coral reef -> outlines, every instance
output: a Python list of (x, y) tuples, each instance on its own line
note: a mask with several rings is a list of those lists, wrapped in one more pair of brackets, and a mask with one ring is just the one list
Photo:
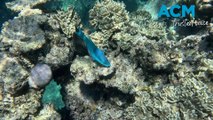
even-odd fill
[(18, 16), (29, 16), (38, 14), (42, 14), (42, 11), (40, 9), (36, 9), (26, 8), (24, 9), (20, 12)]
[(140, 32), (142, 35), (150, 38), (153, 39), (153, 38), (157, 40), (162, 39), (163, 39), (167, 38), (167, 34), (168, 34), (166, 30), (166, 26), (165, 23), (156, 21), (152, 19), (151, 14), (148, 12), (141, 10), (137, 10), (139, 11), (132, 12), (130, 15), (130, 20), (134, 22), (136, 23), (134, 24), (138, 24), (140, 31)]
[(104, 84), (107, 88), (107, 86), (119, 88), (118, 89), (125, 93), (133, 93), (135, 92), (134, 88), (138, 85), (142, 85), (139, 83), (144, 80), (143, 79), (142, 77), (141, 79), (139, 74), (142, 74), (142, 71), (138, 70), (136, 70), (137, 72), (135, 73), (135, 69), (136, 65), (133, 64), (124, 57), (120, 55), (112, 59), (110, 59), (112, 66), (109, 68), (103, 68), (93, 63), (92, 62), (90, 59), (86, 58), (76, 58), (73, 62), (70, 69), (71, 70), (71, 74), (76, 78), (74, 79), (78, 81), (82, 81), (86, 84), (90, 84), (96, 82)]
[(76, 26), (78, 26), (80, 22), (80, 19), (76, 12), (75, 12), (73, 8), (70, 8), (66, 11), (58, 11), (58, 13), (53, 15), (53, 17), (52, 15), (53, 19), (57, 19), (55, 20), (59, 23), (60, 27), (64, 33), (69, 38), (71, 38), (73, 34), (75, 31)]
[(46, 42), (45, 39), (44, 33), (39, 26), (39, 22), (40, 23), (45, 20), (44, 19), (35, 15), (36, 16), (28, 16), (15, 18), (12, 20), (7, 21), (9, 22), (4, 23), (2, 31), (2, 38), (3, 36), (2, 43), (6, 45), (6, 46), (10, 46), (9, 49), (10, 52), (14, 54), (18, 54), (22, 53), (31, 52), (35, 50), (37, 50), (42, 47), (45, 43)]
[(24, 85), (26, 85), (27, 81), (27, 79), (29, 75), (26, 69), (22, 67), (18, 60), (14, 57), (10, 57), (9, 55), (0, 52), (0, 79), (1, 85), (2, 83), (4, 87), (4, 91), (9, 93), (14, 94), (21, 90)]
[(122, 29), (124, 26), (129, 20), (128, 12), (125, 10), (125, 6), (123, 3), (112, 1), (114, 0), (104, 0), (100, 2), (98, 2), (96, 3), (93, 8), (89, 11), (89, 15), (90, 23), (92, 26), (98, 30), (101, 30), (103, 33), (108, 35), (109, 37), (114, 31), (118, 30), (122, 30)]
[(132, 117), (136, 119), (168, 119), (195, 119), (206, 118), (210, 118), (211, 114), (212, 104), (211, 95), (207, 92), (209, 92), (207, 86), (200, 81), (195, 80), (197, 79), (191, 78), (187, 79), (183, 78), (184, 79), (183, 83), (181, 83), (176, 86), (169, 85), (164, 87), (164, 88), (159, 90), (159, 89), (155, 90), (153, 89), (150, 91), (138, 91), (138, 96), (136, 99), (136, 101), (131, 107), (127, 108), (127, 111), (133, 113)]
[[(83, 101), (85, 100), (84, 99), (82, 95), (81, 94), (80, 86), (80, 82), (74, 82), (76, 83), (71, 83), (66, 86), (66, 91), (67, 95), (65, 97), (65, 101), (67, 109), (71, 110), (70, 115), (74, 119), (91, 119), (91, 116), (90, 116), (92, 113), (92, 108), (89, 104), (89, 100), (88, 103)], [(81, 114), (77, 114), (79, 113), (81, 112)], [(83, 111), (85, 112), (82, 112)]]
[(14, 11), (20, 11), (27, 8), (32, 8), (37, 5), (42, 4), (47, 2), (47, 0), (15, 0), (11, 2), (7, 2), (6, 4), (7, 8), (8, 8)]
[[(135, 11), (131, 13), (128, 13), (125, 9), (123, 3), (115, 2), (110, 0), (106, 0), (101, 2), (97, 2), (94, 7), (90, 10), (90, 14), (89, 16), (91, 20), (90, 21), (91, 25), (94, 27), (99, 31), (89, 34), (89, 35), (94, 42), (99, 47), (107, 47), (111, 39), (112, 40), (114, 41), (114, 39), (117, 44), (123, 44), (118, 46), (125, 48), (123, 49), (127, 49), (124, 47), (128, 46), (128, 42), (134, 41), (138, 35), (142, 35), (147, 37), (151, 39), (157, 39), (155, 40), (163, 39), (167, 39), (168, 35), (165, 24), (157, 21), (154, 21), (151, 17), (150, 13), (147, 12), (142, 10)], [(111, 9), (110, 12), (106, 10)]]
[[(75, 106), (79, 106), (79, 104), (85, 104), (82, 106), (88, 106), (83, 108), (85, 115), (77, 117), (76, 119), (85, 118), (89, 111), (92, 113), (88, 119), (96, 118), (101, 119), (165, 119), (192, 119), (211, 118), (212, 114), (212, 95), (210, 91), (211, 86), (206, 85), (202, 82), (209, 82), (212, 78), (212, 60), (208, 58), (209, 54), (206, 54), (204, 48), (206, 48), (207, 42), (202, 39), (205, 35), (201, 36), (189, 36), (177, 42), (171, 41), (154, 41), (142, 36), (136, 40), (129, 43), (131, 46), (128, 57), (124, 55), (113, 56), (109, 57), (112, 64), (111, 68), (102, 68), (93, 62), (87, 57), (77, 57), (73, 62), (70, 69), (71, 73), (74, 77), (74, 82), (71, 82), (66, 88), (68, 95), (74, 96), (66, 98), (66, 104), (68, 101), (72, 116), (77, 116)], [(113, 90), (112, 95), (117, 89), (124, 99), (126, 95), (131, 97), (131, 102), (124, 101), (117, 95), (117, 98), (110, 97), (108, 94), (109, 89)], [(125, 110), (119, 110), (125, 105)], [(97, 91), (102, 95), (98, 96)], [(79, 102), (73, 102), (74, 99)], [(131, 57), (131, 61), (127, 59)]]
[[(116, 0), (86, 1), (80, 0), (76, 1), (60, 0), (58, 1), (71, 4), (80, 3), (74, 8), (68, 8), (68, 4), (63, 6), (68, 10), (62, 11), (49, 11), (37, 5), (46, 1), (34, 1), (16, 0), (6, 4), (12, 9), (17, 6), (16, 11), (21, 11), (18, 16), (4, 23), (2, 29), (0, 36), (0, 119), (6, 120), (15, 119), (25, 119), (40, 120), (52, 119), (61, 120), (59, 119), (89, 120), (93, 119), (102, 120), (128, 120), (133, 119), (137, 120), (148, 119), (191, 119), (195, 120), (204, 119), (213, 119), (213, 90), (212, 83), (213, 79), (212, 22), (208, 27), (204, 27), (199, 33), (178, 37), (169, 30), (168, 26), (163, 23), (156, 21), (152, 18), (153, 13), (146, 12), (139, 6), (129, 13), (130, 8), (128, 8), (123, 4), (131, 1)], [(82, 39), (92, 46), (89, 51), (91, 55), (91, 50), (97, 50), (91, 42), (92, 40), (96, 46), (103, 51), (110, 62), (110, 66), (104, 67), (92, 60), (84, 50), (88, 45), (81, 44)], [(178, 4), (184, 3), (188, 4), (195, 3), (199, 9), (197, 18), (210, 21), (211, 15), (206, 11), (212, 11), (212, 0), (198, 0), (194, 1), (188, 0), (178, 1)], [(43, 86), (47, 84), (50, 79), (54, 79), (45, 88), (35, 89), (31, 89), (32, 84), (27, 84), (28, 80), (45, 80), (38, 86)], [(146, 2), (150, 5), (155, 6), (155, 10), (160, 7), (155, 3), (164, 3), (168, 5), (172, 4), (177, 1), (155, 1), (151, 0)], [(91, 26), (88, 24), (81, 25), (79, 24), (91, 22)], [(135, 0), (137, 4), (141, 4), (139, 0)], [(84, 30), (78, 31), (81, 26)], [(84, 7), (78, 8), (80, 4)], [(77, 40), (79, 36), (81, 40)]]
[(44, 107), (39, 113), (36, 117), (32, 117), (32, 120), (61, 120), (61, 118), (60, 114), (55, 111), (53, 107), (54, 106), (49, 105), (45, 105)]
[(40, 91), (30, 90), (28, 90), (26, 94), (15, 97), (10, 95), (11, 94), (6, 93), (5, 92), (4, 97), (2, 101), (0, 101), (0, 106), (1, 112), (0, 114), (3, 113), (3, 115), (0, 115), (2, 119), (12, 119), (16, 120), (19, 119), (23, 119), (32, 118), (35, 113), (36, 115), (36, 113), (41, 105), (40, 103), (41, 93)]
[(118, 42), (122, 41), (123, 42), (131, 41), (133, 36), (131, 35), (135, 35), (139, 33), (138, 28), (139, 28), (138, 24), (135, 24), (135, 22), (130, 21), (129, 13), (126, 11), (125, 6), (123, 3), (112, 1), (114, 0), (103, 0), (105, 1), (97, 2), (96, 2), (95, 6), (90, 10), (89, 15), (91, 25), (97, 30), (96, 32), (89, 34), (90, 37), (98, 47), (100, 47), (104, 48), (109, 47), (109, 42), (112, 40), (114, 40)]
[[(61, 26), (60, 25), (57, 20), (52, 18), (53, 15), (50, 15), (50, 17), (48, 17), (48, 20), (46, 24), (48, 25), (47, 28), (51, 28), (46, 30), (45, 29), (45, 34), (48, 42), (49, 41), (50, 41), (47, 45), (45, 49), (46, 49), (46, 53), (44, 55), (40, 56), (39, 55), (39, 60), (43, 61), (43, 62), (48, 64), (49, 65), (50, 65), (53, 70), (57, 69), (62, 66), (64, 66), (71, 63), (71, 62), (73, 58), (74, 52), (75, 46), (74, 48), (73, 40), (70, 41), (67, 37), (59, 32)], [(73, 29), (74, 31), (74, 26)]]
[(71, 50), (74, 48), (69, 48), (69, 46), (72, 47), (74, 46), (70, 45), (69, 44), (68, 42), (68, 46), (65, 47), (55, 46), (52, 47), (50, 51), (46, 56), (44, 59), (45, 63), (50, 64), (52, 66), (56, 68), (60, 68), (58, 67), (69, 64), (71, 60), (73, 55), (73, 51)]
[[(61, 27), (62, 21), (60, 25), (60, 22), (53, 16), (60, 16), (60, 14), (50, 14), (49, 16), (48, 14), (48, 19), (45, 24), (45, 36), (47, 36), (47, 41), (49, 41), (49, 43), (45, 46), (46, 52), (44, 55), (40, 56), (39, 57), (40, 60), (46, 63), (51, 66), (52, 69), (57, 69), (62, 66), (64, 66), (71, 63), (72, 59), (73, 59), (74, 51), (75, 48), (72, 40), (69, 39), (67, 33), (65, 37), (65, 35), (59, 32), (61, 28), (63, 31), (63, 26), (65, 27), (65, 25), (63, 25)], [(72, 37), (72, 34), (70, 30), (71, 30), (71, 28), (73, 33), (75, 29), (75, 25), (71, 23), (69, 26), (70, 27), (69, 29), (66, 25), (67, 28), (70, 33), (70, 37)], [(71, 15), (69, 14), (68, 14), (67, 15)], [(66, 16), (68, 17), (70, 16)], [(68, 20), (67, 22), (69, 22)]]
[[(44, 62), (48, 64), (54, 69), (56, 69), (60, 67), (68, 64), (71, 62), (74, 52), (74, 50), (73, 41), (70, 42), (67, 37), (66, 37), (62, 34), (59, 32), (60, 26), (58, 22), (54, 19), (50, 17), (44, 15), (36, 14), (34, 15), (24, 16), (20, 16), (14, 19), (7, 22), (3, 25), (2, 34), (2, 38), (1, 42), (3, 47), (0, 49), (2, 49), (16, 55), (25, 54), (23, 57), (28, 59), (33, 63)], [(73, 25), (73, 33), (75, 25)]]

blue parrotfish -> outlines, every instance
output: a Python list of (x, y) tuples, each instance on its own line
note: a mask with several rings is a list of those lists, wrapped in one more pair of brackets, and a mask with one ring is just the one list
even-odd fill
[(92, 59), (105, 67), (110, 67), (111, 65), (110, 63), (104, 54), (104, 52), (97, 47), (92, 41), (90, 38), (85, 35), (81, 29), (82, 28), (77, 27), (79, 28), (76, 28), (75, 36), (76, 34), (78, 38), (82, 40), (83, 40), (83, 41), (85, 44), (87, 48), (87, 50), (89, 54)]

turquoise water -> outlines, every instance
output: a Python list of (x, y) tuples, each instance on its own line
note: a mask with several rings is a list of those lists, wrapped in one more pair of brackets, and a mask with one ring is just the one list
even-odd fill
[(13, 1), (11, 0), (2, 0), (0, 3), (0, 29), (2, 25), (2, 24), (9, 19), (11, 19), (15, 16), (18, 14), (8, 9), (7, 8), (5, 4), (6, 2)]

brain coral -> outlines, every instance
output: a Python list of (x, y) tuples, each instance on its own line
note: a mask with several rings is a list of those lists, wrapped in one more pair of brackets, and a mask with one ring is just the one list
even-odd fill
[(129, 20), (128, 12), (125, 9), (125, 5), (123, 3), (112, 1), (114, 0), (104, 0), (100, 2), (97, 2), (93, 8), (89, 12), (89, 16), (91, 25), (95, 27), (97, 29), (99, 29), (103, 31), (108, 31), (106, 30), (114, 31), (118, 29), (120, 30), (124, 25), (126, 21), (127, 23)]

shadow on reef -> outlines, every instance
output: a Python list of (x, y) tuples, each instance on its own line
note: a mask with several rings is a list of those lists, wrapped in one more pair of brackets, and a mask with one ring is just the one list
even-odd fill
[(213, 49), (213, 41), (211, 37), (209, 36), (204, 36), (206, 37), (202, 37), (202, 41), (199, 45), (199, 49), (200, 51), (204, 51), (210, 53), (212, 53)]
[(113, 97), (114, 98), (118, 98), (121, 101), (127, 104), (123, 104), (126, 105), (121, 107), (128, 107), (128, 105), (135, 102), (135, 99), (133, 94), (125, 93), (121, 92), (123, 91), (118, 90), (118, 88), (114, 87), (108, 87), (108, 88), (103, 84), (99, 83), (95, 83), (97, 82), (88, 85), (83, 82), (80, 83), (80, 88), (83, 95), (89, 98), (91, 98), (96, 102), (100, 100), (105, 101), (111, 101)]
[[(69, 82), (70, 82), (70, 78), (73, 78), (70, 73), (70, 64), (68, 65), (63, 66), (58, 69), (57, 68), (54, 72), (53, 70), (53, 77), (58, 84), (61, 84), (62, 87), (61, 92), (63, 98), (62, 98), (64, 101), (64, 96), (68, 95), (66, 94), (64, 86)], [(71, 110), (66, 107), (63, 108), (59, 110), (58, 111), (61, 116), (61, 120), (73, 120), (72, 116), (70, 116), (70, 114)]]

